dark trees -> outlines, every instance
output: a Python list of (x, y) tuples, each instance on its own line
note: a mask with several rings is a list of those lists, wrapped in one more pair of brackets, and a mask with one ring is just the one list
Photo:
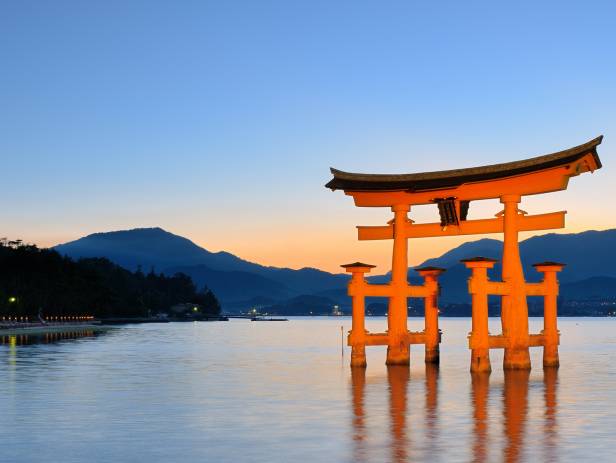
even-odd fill
[(41, 307), (45, 316), (80, 315), (90, 314), (99, 317), (124, 317), (147, 316), (166, 311), (174, 304), (185, 302), (199, 304), (207, 314), (216, 315), (220, 313), (220, 305), (210, 290), (197, 291), (189, 276), (182, 274), (167, 276), (151, 272), (145, 276), (142, 271), (131, 272), (104, 258), (90, 258), (74, 261), (52, 250), (42, 249), (16, 241), (3, 240), (0, 244), (0, 315), (35, 317)]

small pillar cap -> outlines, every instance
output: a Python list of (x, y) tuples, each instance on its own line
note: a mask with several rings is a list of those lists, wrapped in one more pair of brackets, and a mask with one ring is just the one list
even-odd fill
[(464, 263), (468, 268), (477, 267), (481, 267), (492, 268), (497, 261), (498, 263), (498, 259), (489, 258), (487, 257), (478, 256), (472, 258), (462, 259), (460, 262)]
[(478, 257), (466, 258), (468, 259), (463, 259), (460, 261), (464, 263), (469, 262), (490, 262), (494, 263), (498, 262), (498, 259), (496, 259), (480, 256), (476, 256)]
[(424, 267), (420, 267), (413, 269), (416, 271), (421, 274), (434, 274), (438, 275), (446, 271), (446, 269), (438, 267), (432, 266), (426, 266)]
[(377, 267), (374, 265), (372, 265), (364, 263), (359, 262), (355, 262), (353, 263), (341, 265), (341, 267), (346, 269), (347, 272), (355, 273), (356, 272), (361, 273), (365, 273), (370, 272), (371, 269)]
[(567, 264), (556, 262), (550, 261), (546, 261), (544, 262), (536, 263), (532, 265), (537, 271), (542, 271), (542, 268), (548, 270), (546, 269), (551, 268), (554, 270), (559, 271), (563, 269), (566, 265)]

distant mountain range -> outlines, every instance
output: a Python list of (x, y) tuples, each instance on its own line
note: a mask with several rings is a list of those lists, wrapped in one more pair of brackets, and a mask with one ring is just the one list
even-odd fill
[(348, 278), (345, 274), (336, 275), (313, 268), (292, 269), (264, 266), (244, 260), (227, 252), (211, 252), (180, 236), (175, 235), (160, 228), (142, 228), (138, 229), (93, 234), (68, 243), (59, 245), (53, 248), (62, 254), (75, 258), (86, 257), (105, 257), (130, 270), (141, 268), (144, 272), (154, 271), (169, 274), (182, 272), (190, 276), (197, 286), (208, 285), (225, 305), (239, 306), (256, 304), (263, 305), (285, 300), (299, 295), (343, 288)]
[[(549, 234), (532, 237), (520, 243), (520, 254), (525, 267), (525, 276), (528, 281), (540, 281), (541, 276), (531, 265), (543, 261), (555, 261), (567, 264), (558, 277), (561, 284), (560, 293), (564, 298), (580, 296), (580, 281), (592, 279), (595, 294), (611, 294), (616, 280), (616, 266), (613, 265), (616, 258), (616, 229), (602, 231), (590, 231), (574, 234)], [(469, 301), (466, 282), (470, 273), (459, 260), (469, 257), (480, 256), (500, 259), (502, 255), (502, 241), (490, 239), (483, 239), (465, 243), (449, 251), (437, 258), (428, 260), (422, 265), (431, 265), (446, 268), (447, 272), (441, 278), (442, 292), (441, 301), (451, 303)], [(501, 272), (501, 264), (497, 263), (491, 273), (491, 278), (498, 279)]]
[[(198, 286), (208, 285), (221, 300), (224, 310), (239, 310), (254, 306), (272, 306), (288, 313), (296, 313), (311, 304), (318, 308), (315, 313), (327, 312), (334, 303), (348, 308), (350, 301), (346, 294), (347, 274), (335, 274), (312, 268), (293, 269), (263, 266), (240, 258), (227, 252), (211, 252), (182, 237), (158, 228), (144, 228), (93, 234), (55, 247), (59, 253), (75, 258), (86, 257), (105, 257), (130, 270), (154, 271), (169, 274), (180, 272), (188, 274)], [(580, 299), (616, 298), (616, 229), (602, 231), (590, 231), (574, 234), (549, 234), (530, 238), (519, 243), (528, 281), (537, 281), (541, 276), (531, 267), (533, 263), (549, 260), (564, 262), (568, 265), (560, 275), (562, 297)], [(483, 239), (463, 244), (434, 259), (430, 259), (422, 264), (442, 267), (448, 270), (441, 278), (441, 301), (446, 304), (468, 303), (467, 280), (469, 273), (459, 260), (480, 255), (500, 259), (502, 250), (502, 242), (494, 239)], [(387, 281), (387, 275), (369, 277), (374, 283)], [(416, 273), (411, 269), (408, 276), (412, 283), (419, 283)], [(492, 276), (497, 279), (501, 268), (497, 263)]]

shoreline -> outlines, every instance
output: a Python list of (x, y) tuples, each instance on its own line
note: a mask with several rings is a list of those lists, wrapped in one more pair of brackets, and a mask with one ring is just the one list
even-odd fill
[(98, 332), (107, 331), (114, 328), (112, 327), (99, 324), (68, 324), (64, 325), (48, 325), (50, 326), (40, 325), (27, 327), (25, 326), (0, 328), (0, 336), (20, 335), (29, 334), (35, 335), (51, 333), (69, 332), (88, 331), (96, 331)]

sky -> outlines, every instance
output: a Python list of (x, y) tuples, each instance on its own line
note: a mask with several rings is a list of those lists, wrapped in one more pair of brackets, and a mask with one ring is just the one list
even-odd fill
[[(567, 210), (567, 227), (559, 233), (616, 227), (613, 201), (616, 196), (616, 5), (612, 2), (580, 2), (246, 1), (108, 1), (0, 1), (0, 235), (49, 247), (95, 232), (157, 226), (190, 239), (211, 251), (225, 250), (260, 264), (299, 268), (307, 266), (338, 272), (340, 264), (359, 260), (377, 265), (376, 274), (388, 271), (391, 259), (391, 241), (358, 242), (355, 225), (384, 225), (392, 216), (388, 209), (357, 208), (350, 197), (325, 189), (330, 166), (353, 172), (406, 173), (466, 167), (510, 161), (566, 149), (603, 134), (605, 139), (598, 149), (604, 168), (571, 180), (568, 191), (524, 198), (520, 207), (531, 214)], [(475, 237), (410, 240), (410, 264), (415, 265)], [(490, 217), (502, 209), (496, 200), (471, 204), (470, 218)], [(409, 217), (419, 222), (438, 222), (436, 206), (413, 209)]]

